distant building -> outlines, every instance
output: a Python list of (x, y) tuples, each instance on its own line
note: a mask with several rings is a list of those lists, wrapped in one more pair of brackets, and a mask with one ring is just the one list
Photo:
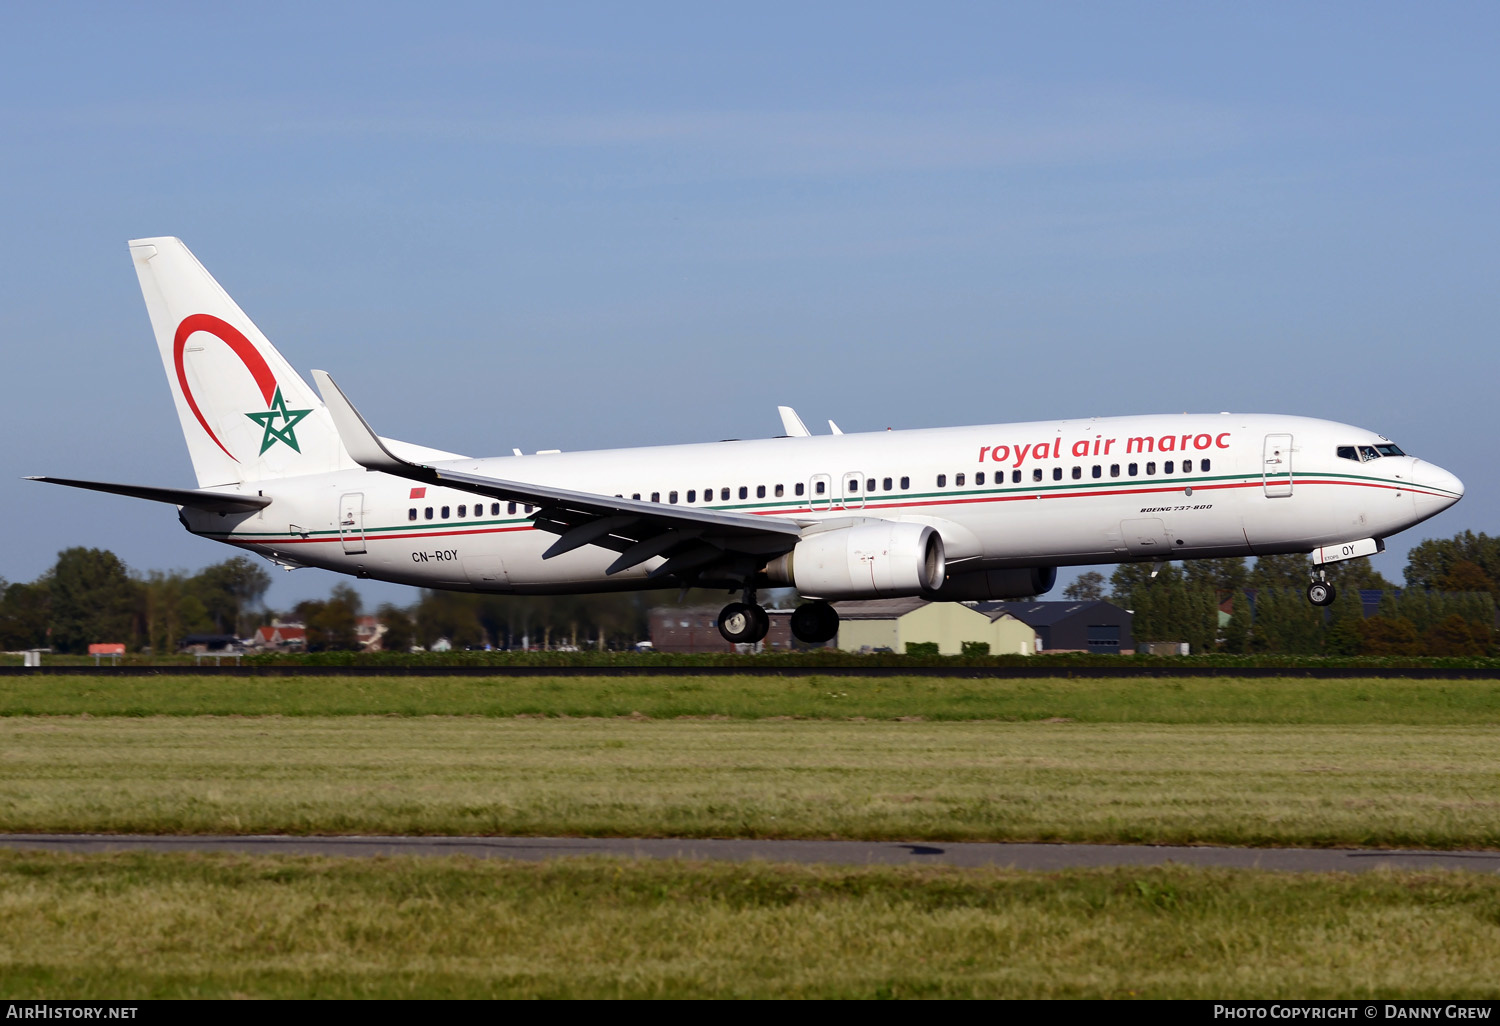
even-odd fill
[(250, 641), (250, 646), (261, 651), (300, 651), (306, 646), (306, 627), (299, 623), (284, 624), (277, 622), (271, 625), (258, 627)]
[(369, 615), (362, 615), (357, 618), (355, 635), (360, 651), (374, 652), (383, 650), (382, 640), (386, 630), (386, 625), (376, 617)]
[(179, 645), (179, 652), (197, 655), (239, 655), (243, 652), (238, 638), (233, 635), (209, 634), (194, 634), (183, 637)]
[(976, 604), (976, 609), (991, 617), (1009, 616), (1030, 626), (1040, 641), (1039, 652), (1078, 652), (1134, 654), (1135, 648), (1132, 632), (1132, 613), (1109, 602), (1094, 600), (1086, 601), (983, 602)]
[(904, 654), (907, 643), (937, 643), (940, 655), (960, 655), (965, 642), (988, 643), (990, 654), (1034, 654), (1036, 633), (1027, 625), (1014, 618), (1002, 615), (992, 617), (967, 604), (951, 602), (928, 602), (919, 598), (901, 598), (837, 603), (840, 622), (837, 645), (842, 650), (854, 652), (888, 651)]

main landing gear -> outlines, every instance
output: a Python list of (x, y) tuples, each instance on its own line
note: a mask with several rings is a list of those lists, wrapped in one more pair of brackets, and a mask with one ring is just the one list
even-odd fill
[(790, 626), (794, 636), (805, 643), (818, 644), (831, 640), (837, 633), (839, 625), (839, 617), (837, 612), (829, 603), (822, 601), (813, 601), (798, 607), (791, 616)]
[[(756, 603), (754, 588), (746, 588), (742, 601), (729, 603), (721, 611), (718, 618), (718, 628), (722, 636), (732, 644), (754, 644), (764, 639), (769, 631), (769, 617), (765, 610)], [(791, 616), (790, 628), (795, 637), (804, 643), (819, 644), (832, 639), (838, 631), (839, 616), (828, 602), (816, 601), (799, 606)]]
[(753, 602), (753, 592), (749, 597), (750, 601), (730, 603), (721, 610), (718, 620), (718, 628), (722, 636), (732, 644), (754, 644), (764, 639), (769, 630), (769, 618), (764, 609)]

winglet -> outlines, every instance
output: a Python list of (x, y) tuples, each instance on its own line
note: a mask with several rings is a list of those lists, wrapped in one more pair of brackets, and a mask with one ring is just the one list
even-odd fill
[(811, 432), (807, 428), (794, 409), (788, 406), (777, 406), (782, 421), (784, 433), (788, 436), (795, 437), (803, 437), (810, 436)]
[(416, 466), (392, 454), (344, 394), (325, 371), (312, 370), (314, 381), (331, 415), (342, 444), (353, 460), (368, 470), (385, 472), (406, 476)]

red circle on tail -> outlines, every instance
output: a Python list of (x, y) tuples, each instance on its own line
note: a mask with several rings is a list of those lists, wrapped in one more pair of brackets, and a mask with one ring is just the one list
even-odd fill
[(274, 375), (261, 353), (238, 329), (218, 317), (206, 314), (193, 314), (183, 319), (176, 330), (173, 350), (174, 364), (179, 386), (188, 405), (204, 430), (220, 449), (233, 460), (238, 461), (216, 436), (199, 407), (186, 379), (184, 361), (185, 343), (192, 334), (201, 331), (215, 336), (225, 343), (241, 360), (256, 382), (267, 405), (271, 404), (277, 386)]

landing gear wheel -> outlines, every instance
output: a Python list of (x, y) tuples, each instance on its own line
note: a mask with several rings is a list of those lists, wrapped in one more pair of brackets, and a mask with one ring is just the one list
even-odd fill
[(1333, 585), (1322, 581), (1315, 581), (1307, 588), (1307, 597), (1311, 604), (1322, 607), (1330, 605), (1335, 601), (1336, 591)]
[(817, 601), (802, 605), (795, 610), (790, 619), (790, 625), (792, 632), (797, 639), (805, 643), (818, 644), (831, 640), (837, 633), (840, 621), (837, 611), (827, 602)]
[(741, 602), (727, 604), (721, 611), (718, 620), (718, 628), (722, 636), (732, 644), (753, 644), (762, 640), (769, 632), (769, 617), (760, 606)]

